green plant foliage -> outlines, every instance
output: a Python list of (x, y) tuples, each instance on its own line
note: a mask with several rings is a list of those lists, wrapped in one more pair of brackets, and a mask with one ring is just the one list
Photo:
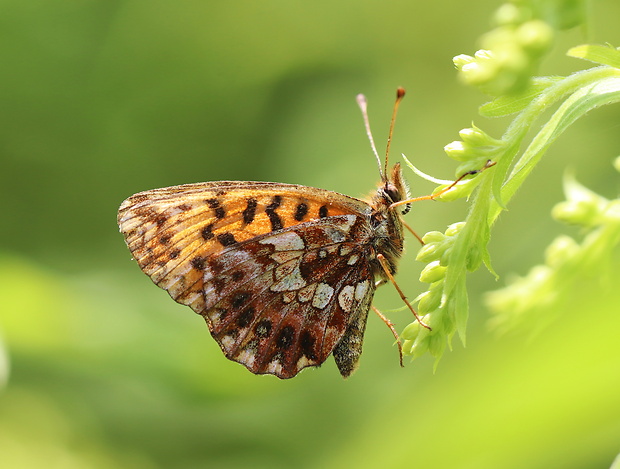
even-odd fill
[[(476, 127), (460, 131), (463, 140), (446, 145), (447, 154), (458, 161), (464, 161), (457, 171), (467, 172), (476, 167), (482, 167), (482, 160), (493, 160), (497, 164), (478, 175), (477, 191), (471, 198), (471, 206), (467, 219), (461, 224), (450, 227), (443, 237), (440, 233), (431, 233), (424, 238), (426, 244), (418, 253), (418, 260), (431, 263), (438, 262), (444, 268), (441, 279), (433, 282), (429, 290), (418, 297), (420, 313), (424, 322), (432, 326), (433, 331), (423, 330), (413, 322), (403, 333), (405, 353), (419, 358), (427, 349), (438, 359), (445, 348), (437, 343), (451, 340), (457, 329), (463, 341), (468, 313), (465, 280), (466, 273), (474, 271), (484, 262), (491, 268), (487, 247), (490, 237), (490, 228), (548, 148), (573, 122), (593, 109), (620, 101), (620, 69), (604, 66), (574, 74), (564, 79), (551, 79), (535, 93), (529, 93), (529, 103), (516, 116), (501, 140), (492, 139)], [(560, 102), (558, 108), (519, 157), (518, 152), (529, 129), (544, 110)], [(525, 100), (522, 95), (515, 98), (519, 104), (511, 107), (506, 96), (498, 103), (485, 104), (485, 110), (496, 115), (498, 109), (519, 108)], [(590, 202), (583, 202), (578, 208), (571, 204), (571, 210), (586, 210), (610, 223), (615, 223), (613, 216), (603, 216), (598, 213), (601, 208)], [(461, 190), (455, 193), (462, 197), (470, 195), (471, 189)], [(616, 246), (617, 238), (608, 236), (612, 248)], [(540, 271), (533, 273), (537, 282)], [(610, 49), (611, 58), (617, 51)], [(615, 213), (612, 205), (610, 212)]]
[(560, 235), (547, 247), (545, 264), (533, 267), (525, 277), (512, 280), (509, 286), (488, 294), (487, 303), (495, 315), (492, 322), (494, 327), (503, 332), (513, 331), (518, 327), (535, 324), (533, 330), (538, 331), (555, 319), (549, 312), (559, 312), (566, 308), (568, 303), (575, 302), (575, 294), (583, 289), (581, 285), (591, 282), (600, 282), (600, 287), (604, 290), (614, 288), (611, 281), (614, 265), (620, 261), (616, 248), (620, 242), (620, 199), (609, 200), (593, 192), (576, 182), (572, 175), (566, 175), (564, 184), (567, 200), (556, 205), (552, 213), (555, 219), (564, 223), (580, 226), (588, 232), (581, 243), (566, 235)]
[(476, 52), (474, 56), (462, 55), (455, 57), (454, 61), (464, 82), (478, 87), (486, 93), (495, 96), (522, 94), (530, 87), (530, 81), (536, 71), (543, 56), (549, 52), (557, 30), (568, 29), (579, 25), (585, 21), (584, 0), (571, 0), (555, 1), (551, 0), (535, 1), (509, 1), (498, 8), (494, 20), (496, 27), (481, 38), (482, 49)]
[[(429, 290), (417, 297), (419, 313), (432, 330), (422, 328), (415, 322), (406, 327), (402, 333), (405, 353), (416, 359), (428, 351), (438, 360), (456, 331), (465, 344), (465, 328), (469, 312), (465, 281), (466, 273), (474, 271), (484, 262), (492, 272), (488, 250), (491, 226), (551, 145), (570, 125), (593, 109), (620, 101), (620, 69), (612, 65), (619, 63), (620, 52), (614, 48), (597, 46), (581, 46), (570, 50), (570, 55), (606, 65), (589, 70), (577, 72), (567, 77), (535, 77), (525, 90), (519, 91), (526, 86), (498, 87), (490, 92), (499, 97), (481, 107), (481, 115), (497, 117), (517, 113), (501, 139), (494, 139), (475, 126), (460, 132), (461, 140), (450, 143), (445, 148), (446, 154), (461, 163), (457, 169), (457, 175), (483, 168), (486, 160), (497, 164), (476, 176), (475, 180), (457, 186), (438, 199), (451, 200), (460, 197), (470, 197), (475, 186), (477, 192), (471, 197), (469, 214), (463, 223), (453, 225), (443, 234), (436, 232), (429, 233), (423, 239), (426, 244), (419, 252), (417, 259), (428, 264), (420, 279), (427, 282), (427, 269), (437, 272), (437, 267), (442, 267), (440, 274), (434, 273)], [(614, 216), (603, 215), (608, 209), (605, 203), (594, 204), (590, 201), (568, 203), (555, 211), (556, 215), (572, 209), (575, 216), (586, 216), (581, 211), (587, 211), (599, 223), (601, 219), (615, 226)], [(543, 112), (553, 106), (559, 107), (533, 138), (523, 153), (519, 154), (527, 133)], [(515, 30), (501, 41), (505, 57), (518, 53), (509, 46), (521, 44)], [(478, 62), (459, 56), (454, 60), (461, 73), (474, 73), (467, 67)], [(556, 284), (540, 286), (542, 271), (534, 268), (530, 281), (549, 291), (555, 291)], [(617, 245), (617, 237), (606, 234), (606, 245), (611, 249)], [(481, 60), (495, 61), (494, 56), (479, 51), (476, 57)], [(521, 297), (515, 293), (515, 299), (504, 306), (508, 312)], [(481, 85), (478, 74), (470, 83)], [(535, 295), (530, 303), (537, 304)], [(524, 16), (515, 12), (515, 18)], [(611, 214), (616, 213), (612, 203)]]

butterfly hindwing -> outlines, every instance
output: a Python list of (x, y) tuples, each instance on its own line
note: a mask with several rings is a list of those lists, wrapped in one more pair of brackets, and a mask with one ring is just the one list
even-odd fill
[(206, 317), (211, 333), (221, 346), (227, 357), (243, 364), (256, 374), (272, 373), (282, 378), (294, 377), (303, 367), (321, 364), (327, 358), (344, 335), (362, 315), (364, 324), (374, 289), (373, 276), (369, 262), (369, 246), (352, 241), (351, 237), (362, 220), (358, 217), (350, 215), (327, 218), (302, 224), (244, 242), (213, 257), (207, 264), (204, 283), (207, 294)]

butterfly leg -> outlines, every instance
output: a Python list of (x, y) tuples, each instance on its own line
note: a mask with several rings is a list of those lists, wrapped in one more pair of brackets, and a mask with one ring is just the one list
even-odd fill
[(399, 336), (392, 322), (378, 310), (375, 306), (371, 306), (373, 310), (379, 317), (388, 327), (391, 331), (394, 336), (395, 337), (399, 352), (400, 364), (401, 367), (404, 367), (403, 362), (403, 355), (402, 344)]
[(407, 230), (414, 235), (415, 238), (419, 241), (421, 245), (425, 245), (425, 244), (421, 237), (404, 221), (403, 217), (400, 217), (401, 221)]
[(412, 312), (420, 325), (432, 331), (431, 327), (424, 323), (413, 308), (400, 288), (397, 283), (390, 271), (389, 267), (384, 255), (379, 253), (377, 255), (377, 259), (382, 267), (384, 272), (390, 281), (394, 286), (399, 294), (401, 298)]

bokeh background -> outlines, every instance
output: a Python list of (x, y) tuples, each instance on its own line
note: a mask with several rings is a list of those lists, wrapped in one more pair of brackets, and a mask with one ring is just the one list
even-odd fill
[[(620, 109), (612, 107), (597, 110), (573, 126), (553, 147), (495, 227), (490, 248), (499, 282), (482, 270), (469, 278), (471, 309), (467, 348), (456, 340), (434, 374), (432, 358), (425, 357), (400, 369), (391, 333), (376, 317), (370, 316), (360, 370), (347, 381), (341, 379), (332, 360), (289, 381), (254, 375), (224, 358), (200, 317), (169, 299), (135, 265), (116, 227), (116, 210), (124, 198), (138, 191), (175, 184), (226, 179), (268, 180), (317, 186), (360, 197), (372, 190), (378, 178), (354, 96), (366, 93), (376, 140), (384, 143), (396, 86), (407, 87), (393, 143), (393, 156), (405, 153), (421, 169), (440, 178), (453, 178), (456, 165), (441, 150), (472, 122), (498, 137), (509, 121), (477, 118), (476, 108), (486, 97), (458, 83), (451, 57), (473, 51), (499, 3), (489, 0), (421, 2), (389, 1), (274, 1), (4, 0), (0, 7), (0, 208), (0, 468), (285, 468), (289, 467), (542, 468), (608, 468), (620, 448), (620, 293), (588, 283), (570, 308), (559, 312), (549, 327), (535, 336), (525, 329), (500, 338), (490, 330), (482, 293), (500, 286), (511, 273), (524, 274), (543, 259), (544, 248), (558, 233), (579, 234), (550, 220), (549, 211), (562, 197), (561, 181), (564, 170), (572, 166), (581, 182), (608, 197), (616, 197), (618, 175), (610, 166), (620, 147)], [(620, 43), (618, 2), (592, 2), (588, 27), (563, 33), (540, 71), (544, 74), (567, 74), (589, 65), (563, 55), (569, 47), (585, 42)], [(407, 218), (417, 231), (441, 230), (464, 217), (466, 204), (418, 203)], [(411, 240), (398, 280), (411, 298), (421, 292), (415, 240)], [(401, 307), (396, 294), (386, 286), (375, 297), (382, 311)], [(414, 195), (427, 194), (433, 186), (408, 173)], [(400, 330), (412, 319), (406, 311), (388, 313)]]

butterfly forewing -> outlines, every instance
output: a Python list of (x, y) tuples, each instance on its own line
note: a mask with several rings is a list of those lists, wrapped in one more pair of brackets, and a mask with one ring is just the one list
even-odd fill
[(254, 373), (270, 373), (285, 379), (294, 376), (304, 367), (322, 364), (333, 350), (340, 372), (346, 376), (353, 371), (359, 357), (367, 313), (375, 286), (370, 260), (374, 256), (369, 241), (372, 235), (368, 222), (371, 207), (365, 202), (329, 191), (294, 185), (252, 182), (217, 182), (185, 185), (143, 192), (130, 197), (121, 205), (118, 218), (120, 228), (133, 255), (144, 272), (178, 302), (188, 305), (205, 317), (211, 332), (228, 358), (242, 363)]

